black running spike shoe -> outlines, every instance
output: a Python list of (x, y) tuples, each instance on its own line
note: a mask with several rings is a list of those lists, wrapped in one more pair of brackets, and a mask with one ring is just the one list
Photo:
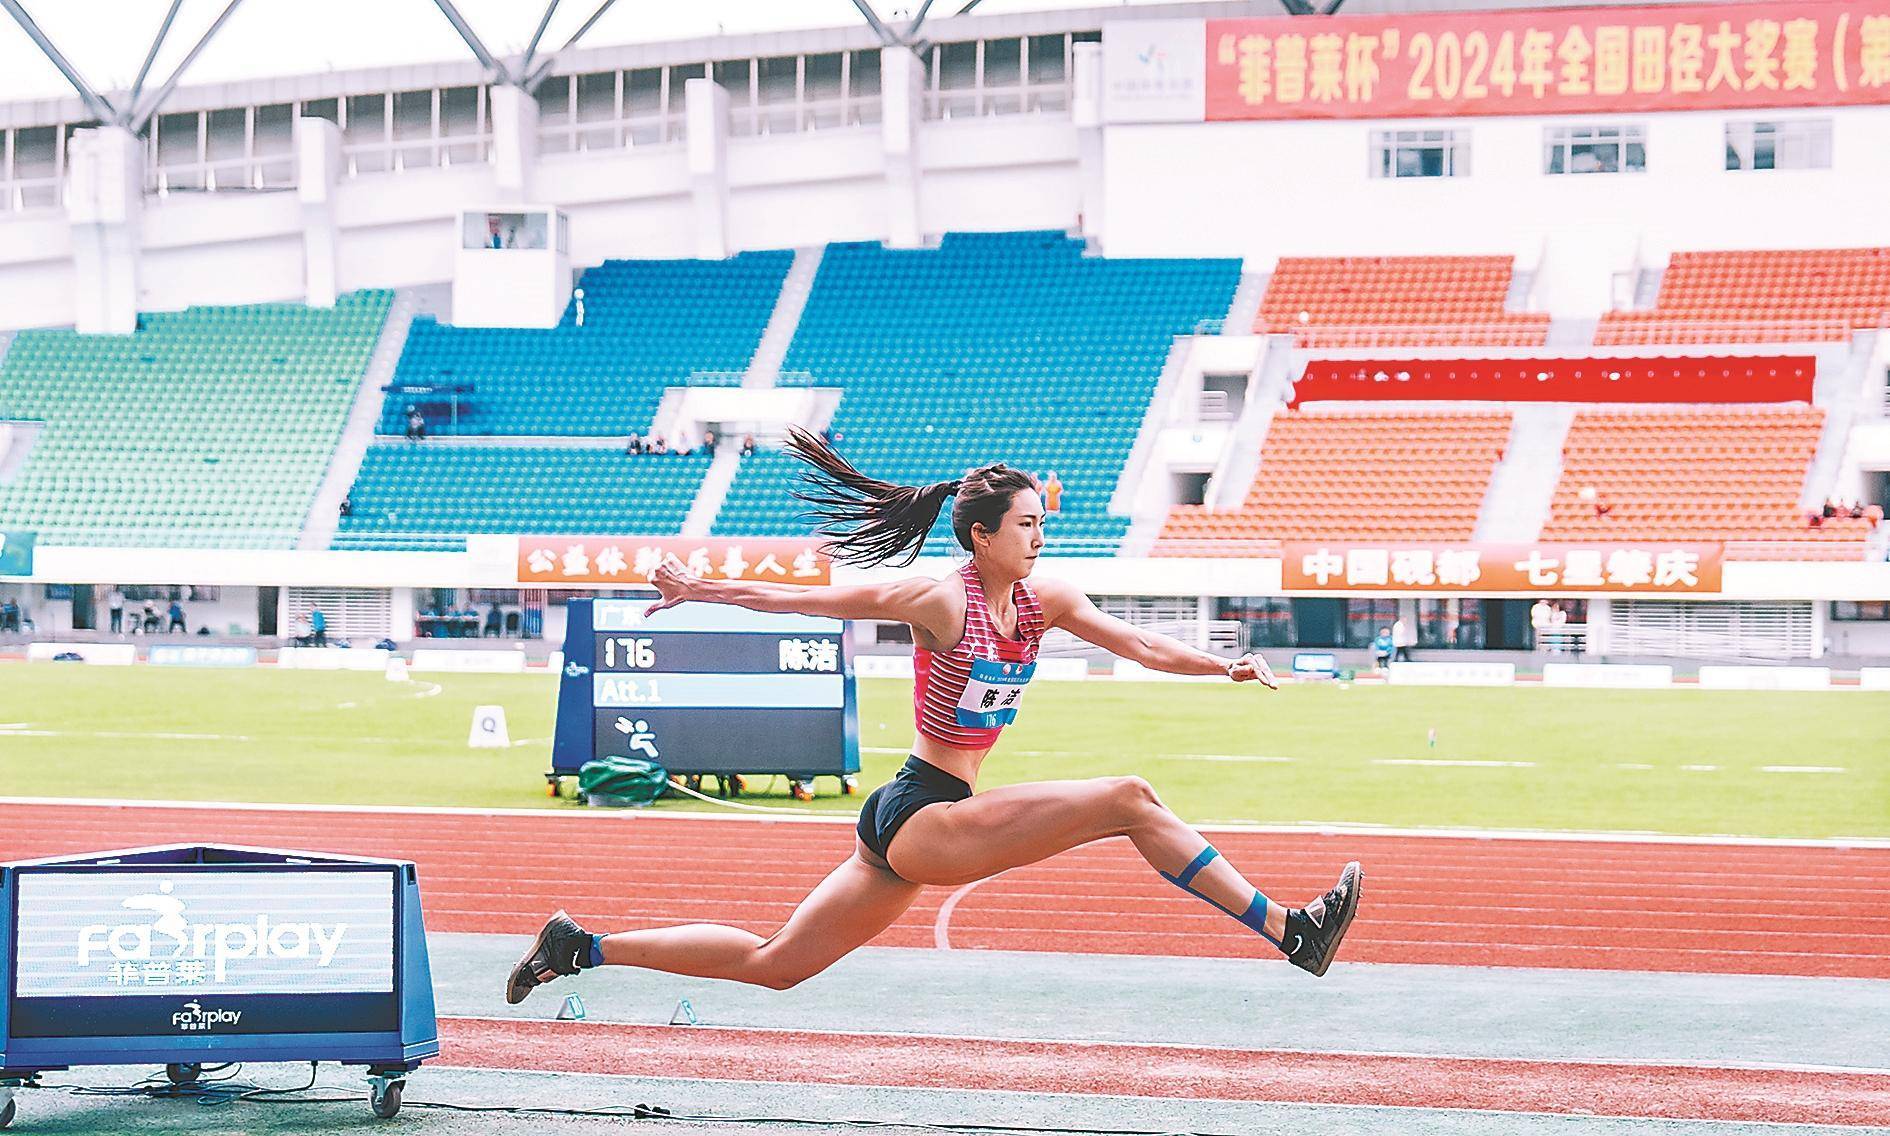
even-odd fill
[(592, 937), (560, 909), (545, 924), (524, 956), (511, 971), (506, 984), (506, 1000), (510, 1005), (522, 1002), (533, 989), (557, 977), (575, 974), (588, 959)]
[(1362, 886), (1362, 871), (1357, 861), (1347, 863), (1334, 887), (1301, 909), (1288, 909), (1283, 945), (1289, 961), (1316, 976), (1324, 976), (1356, 913)]

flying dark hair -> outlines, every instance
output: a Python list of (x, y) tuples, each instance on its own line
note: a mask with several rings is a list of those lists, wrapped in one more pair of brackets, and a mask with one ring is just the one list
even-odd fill
[(893, 484), (864, 474), (818, 437), (797, 426), (789, 428), (788, 452), (808, 465), (792, 495), (812, 508), (801, 516), (818, 523), (817, 532), (827, 539), (826, 550), (835, 560), (867, 567), (888, 563), (903, 567), (915, 561), (948, 496), (955, 497), (951, 518), (954, 535), (963, 549), (971, 551), (973, 524), (994, 532), (1018, 491), (1041, 489), (1033, 474), (996, 463), (967, 471), (962, 478), (916, 487)]

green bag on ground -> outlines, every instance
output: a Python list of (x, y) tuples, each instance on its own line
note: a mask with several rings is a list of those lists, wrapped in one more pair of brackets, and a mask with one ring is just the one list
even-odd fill
[(607, 756), (582, 764), (579, 775), (579, 789), (589, 804), (606, 807), (647, 806), (662, 794), (668, 783), (668, 773), (662, 765), (645, 759), (622, 756)]

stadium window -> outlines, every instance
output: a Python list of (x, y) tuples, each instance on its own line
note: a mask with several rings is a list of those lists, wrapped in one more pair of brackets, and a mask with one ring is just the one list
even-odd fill
[(936, 44), (929, 58), (930, 84), (932, 94), (929, 117), (942, 119), (976, 115), (978, 108), (978, 41)]
[(846, 77), (849, 124), (874, 124), (881, 120), (881, 59), (879, 50), (865, 50), (851, 53), (847, 60), (847, 73)]
[(1484, 645), (1480, 602), (1458, 598), (1434, 599), (1420, 598), (1417, 602), (1418, 624), (1418, 646), (1424, 648), (1480, 648)]
[(730, 113), (730, 135), (751, 135), (757, 133), (755, 101), (755, 59), (716, 61), (712, 66), (713, 80), (728, 92)]
[(59, 203), (59, 189), (53, 180), (59, 176), (57, 143), (58, 133), (56, 126), (17, 128), (9, 133), (10, 144), (8, 180), (12, 185), (7, 207), (25, 209), (55, 206)]
[(293, 108), (291, 104), (283, 103), (255, 107), (252, 154), (256, 160), (258, 184), (263, 187), (291, 187), (294, 183), (293, 138)]
[(160, 115), (155, 121), (155, 152), (160, 174), (160, 191), (176, 189), (203, 189), (204, 179), (201, 133), (201, 118), (198, 111)]
[(983, 101), (985, 113), (1000, 114), (1020, 113), (1024, 108), (1023, 97), (1022, 40), (1014, 38), (981, 41), (980, 84), (984, 94)]
[(1371, 133), (1371, 173), (1375, 178), (1408, 178), (1461, 177), (1469, 175), (1469, 131), (1454, 129), (1427, 129), (1419, 130), (1375, 131)]
[(1890, 621), (1890, 601), (1831, 601), (1830, 618), (1835, 621)]
[(1645, 128), (1639, 125), (1585, 125), (1581, 126), (1552, 126), (1545, 129), (1545, 175), (1635, 172), (1644, 172), (1646, 168)]
[(1389, 629), (1398, 617), (1398, 600), (1391, 598), (1350, 597), (1343, 601), (1345, 610), (1344, 631), (1344, 646), (1350, 648), (1370, 647), (1380, 628)]
[(456, 87), (441, 89), (439, 133), (444, 143), (445, 164), (474, 164), (485, 159), (480, 101), (484, 89), (476, 87)]
[(803, 117), (805, 127), (813, 129), (828, 128), (845, 124), (845, 87), (843, 81), (843, 54), (835, 52), (805, 56)]
[(576, 77), (577, 85), (575, 115), (580, 126), (577, 132), (577, 148), (581, 150), (617, 149), (621, 147), (621, 136), (618, 123), (622, 116), (621, 71), (582, 74)]
[(568, 127), (571, 121), (572, 77), (567, 75), (547, 77), (534, 94), (539, 113), (539, 140), (541, 153), (563, 153), (573, 149)]
[(349, 96), (344, 102), (344, 117), (342, 121), (343, 145), (351, 160), (351, 173), (385, 172), (390, 168), (388, 148), (391, 141), (387, 105), (390, 100), (387, 94)]
[(1216, 619), (1241, 621), (1242, 627), (1242, 650), (1265, 648), (1289, 648), (1297, 645), (1291, 600), (1283, 597), (1222, 597), (1217, 600)]
[(1751, 121), (1727, 122), (1725, 129), (1725, 168), (1730, 171), (1785, 169), (1829, 169), (1832, 164), (1832, 120), (1828, 118), (1776, 121)]
[(393, 96), (392, 125), (394, 139), (398, 143), (396, 167), (402, 169), (438, 165), (435, 142), (437, 137), (435, 106), (436, 89), (396, 92)]
[(298, 116), (323, 118), (331, 122), (339, 124), (340, 120), (339, 100), (334, 98), (305, 101), (299, 104)]
[(801, 93), (800, 56), (762, 58), (757, 61), (756, 91), (758, 104), (758, 131), (764, 133), (789, 133), (799, 130)]
[(1067, 109), (1069, 101), (1069, 73), (1068, 60), (1070, 48), (1068, 35), (1031, 35), (1025, 43), (1024, 71), (1026, 84), (1025, 109), (1029, 111), (1059, 111)]

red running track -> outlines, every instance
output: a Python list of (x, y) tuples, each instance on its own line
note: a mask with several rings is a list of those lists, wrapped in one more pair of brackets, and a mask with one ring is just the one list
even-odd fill
[[(1363, 904), (1343, 952), (1347, 961), (1890, 978), (1890, 849), (1862, 848), (1220, 832), (1215, 845), (1277, 901), (1301, 903), (1330, 885), (1345, 859), (1359, 858), (1367, 872)], [(823, 875), (852, 851), (851, 825), (646, 814), (471, 814), (0, 804), (0, 860), (184, 841), (232, 843), (412, 859), (418, 863), (430, 928), (447, 931), (528, 933), (557, 905), (593, 926), (617, 930), (711, 919), (770, 933)], [(955, 897), (947, 930), (953, 948), (1222, 957), (1278, 957), (1256, 935), (1164, 882), (1119, 838), (1089, 846), (991, 880)], [(956, 893), (931, 889), (875, 943), (882, 946), (935, 947), (941, 907)]]
[(1243, 1050), (1204, 1047), (626, 1025), (489, 1019), (442, 1019), (442, 1064), (537, 1071), (977, 1090), (995, 1090), (1386, 1107), (1417, 1107), (1755, 1122), (1890, 1125), (1890, 1076), (1866, 1073)]

